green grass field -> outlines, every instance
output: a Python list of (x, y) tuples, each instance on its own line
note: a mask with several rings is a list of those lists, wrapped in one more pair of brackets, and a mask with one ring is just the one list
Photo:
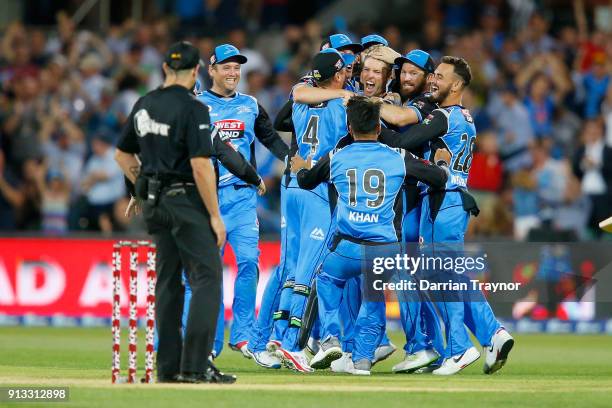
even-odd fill
[[(110, 329), (58, 328), (0, 328), (0, 388), (11, 385), (66, 386), (70, 387), (70, 401), (66, 403), (17, 403), (10, 406), (123, 407), (174, 407), (195, 406), (288, 407), (408, 407), (526, 407), (569, 407), (573, 406), (612, 407), (612, 338), (603, 336), (529, 335), (516, 336), (516, 343), (507, 366), (493, 376), (482, 375), (482, 358), (463, 372), (451, 378), (441, 378), (428, 375), (395, 375), (390, 373), (391, 366), (404, 356), (399, 350), (388, 360), (375, 366), (372, 377), (365, 378), (327, 372), (299, 374), (286, 370), (266, 370), (226, 348), (217, 365), (224, 370), (238, 375), (238, 383), (229, 386), (210, 385), (156, 384), (110, 385), (111, 338)], [(396, 345), (403, 344), (400, 336), (396, 333), (391, 337)]]

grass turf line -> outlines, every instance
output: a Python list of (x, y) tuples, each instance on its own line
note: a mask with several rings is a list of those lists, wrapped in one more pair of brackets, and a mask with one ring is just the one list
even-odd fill
[[(404, 357), (400, 349), (388, 360), (376, 366), (371, 377), (361, 378), (324, 371), (306, 375), (294, 373), (287, 370), (266, 370), (225, 347), (217, 365), (224, 370), (238, 375), (238, 383), (232, 386), (202, 385), (110, 385), (111, 339), (110, 329), (60, 328), (4, 328), (0, 330), (0, 386), (15, 385), (69, 385), (71, 402), (64, 404), (54, 403), (53, 407), (154, 407), (181, 406), (191, 403), (202, 403), (208, 406), (274, 407), (331, 406), (335, 407), (381, 406), (389, 407), (409, 405), (443, 407), (518, 406), (558, 407), (561, 402), (564, 407), (574, 406), (609, 407), (612, 399), (612, 340), (605, 336), (540, 335), (516, 335), (516, 343), (506, 367), (493, 376), (482, 375), (483, 357), (459, 375), (441, 378), (428, 375), (396, 375), (390, 373), (390, 368)], [(139, 377), (143, 372), (143, 336), (139, 337)], [(123, 376), (127, 365), (127, 344), (122, 344)], [(401, 347), (403, 343), (400, 333), (392, 333), (392, 342)], [(18, 407), (42, 405), (19, 403)]]

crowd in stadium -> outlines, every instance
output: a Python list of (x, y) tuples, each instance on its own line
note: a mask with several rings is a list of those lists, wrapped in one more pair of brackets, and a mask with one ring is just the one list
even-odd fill
[[(395, 50), (403, 54), (417, 47), (427, 51), (437, 60), (447, 54), (463, 56), (471, 65), (475, 77), (463, 100), (479, 131), (472, 173), (479, 176), (468, 180), (471, 191), (477, 196), (482, 212), (470, 225), (470, 236), (506, 237), (525, 241), (535, 229), (564, 229), (581, 239), (597, 238), (597, 222), (607, 217), (612, 204), (612, 43), (610, 35), (589, 19), (591, 11), (575, 0), (573, 17), (562, 25), (542, 10), (516, 10), (501, 1), (482, 2), (475, 12), (470, 1), (456, 1), (427, 11), (418, 35), (402, 26), (359, 24), (344, 31), (355, 39), (375, 31), (384, 36)], [(206, 33), (195, 35), (182, 33), (176, 19), (158, 18), (137, 25), (131, 19), (112, 26), (105, 32), (77, 28), (67, 13), (57, 13), (55, 26), (49, 30), (15, 21), (3, 29), (0, 54), (0, 231), (41, 231), (46, 234), (64, 234), (70, 231), (90, 230), (106, 232), (143, 230), (139, 220), (129, 220), (122, 215), (128, 201), (121, 172), (113, 160), (114, 146), (131, 108), (140, 95), (162, 84), (161, 62), (166, 48), (178, 37), (192, 41), (204, 56), (210, 55), (215, 45), (224, 41), (236, 45), (249, 61), (243, 67), (239, 91), (253, 95), (274, 119), (299, 77), (306, 72), (326, 33), (315, 19), (300, 25), (284, 24), (282, 35), (264, 49), (246, 28), (234, 27), (219, 38)], [(266, 181), (269, 193), (260, 199), (259, 213), (262, 233), (276, 234), (280, 228), (277, 184), (284, 166), (263, 147), (256, 152), (259, 171)]]

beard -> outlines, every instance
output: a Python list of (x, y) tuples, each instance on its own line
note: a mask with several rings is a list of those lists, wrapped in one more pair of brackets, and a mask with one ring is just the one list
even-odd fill
[(426, 81), (424, 80), (419, 84), (415, 85), (410, 83), (411, 89), (404, 89), (403, 85), (400, 86), (400, 92), (402, 99), (412, 99), (417, 96), (425, 92), (426, 85)]
[(445, 100), (449, 94), (451, 89), (451, 87), (450, 86), (445, 89), (439, 88), (436, 92), (432, 93), (432, 100), (438, 104)]

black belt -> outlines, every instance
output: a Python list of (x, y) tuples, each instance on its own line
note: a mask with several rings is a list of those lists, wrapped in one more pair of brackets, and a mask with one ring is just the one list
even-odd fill
[(192, 188), (196, 186), (195, 183), (189, 182), (175, 182), (162, 187), (162, 194), (166, 196), (176, 196), (182, 194), (186, 194), (188, 188)]
[(243, 189), (245, 188), (249, 188), (252, 186), (248, 185), (240, 185), (234, 184), (233, 186), (235, 190)]
[(388, 242), (384, 242), (370, 241), (356, 238), (348, 235), (342, 234), (336, 234), (333, 239), (334, 242), (339, 242), (343, 240), (362, 245), (369, 246), (378, 246), (396, 244), (398, 243), (398, 241)]
[(187, 187), (191, 187), (195, 186), (195, 183), (191, 182), (175, 182), (166, 186), (166, 188), (174, 188)]

